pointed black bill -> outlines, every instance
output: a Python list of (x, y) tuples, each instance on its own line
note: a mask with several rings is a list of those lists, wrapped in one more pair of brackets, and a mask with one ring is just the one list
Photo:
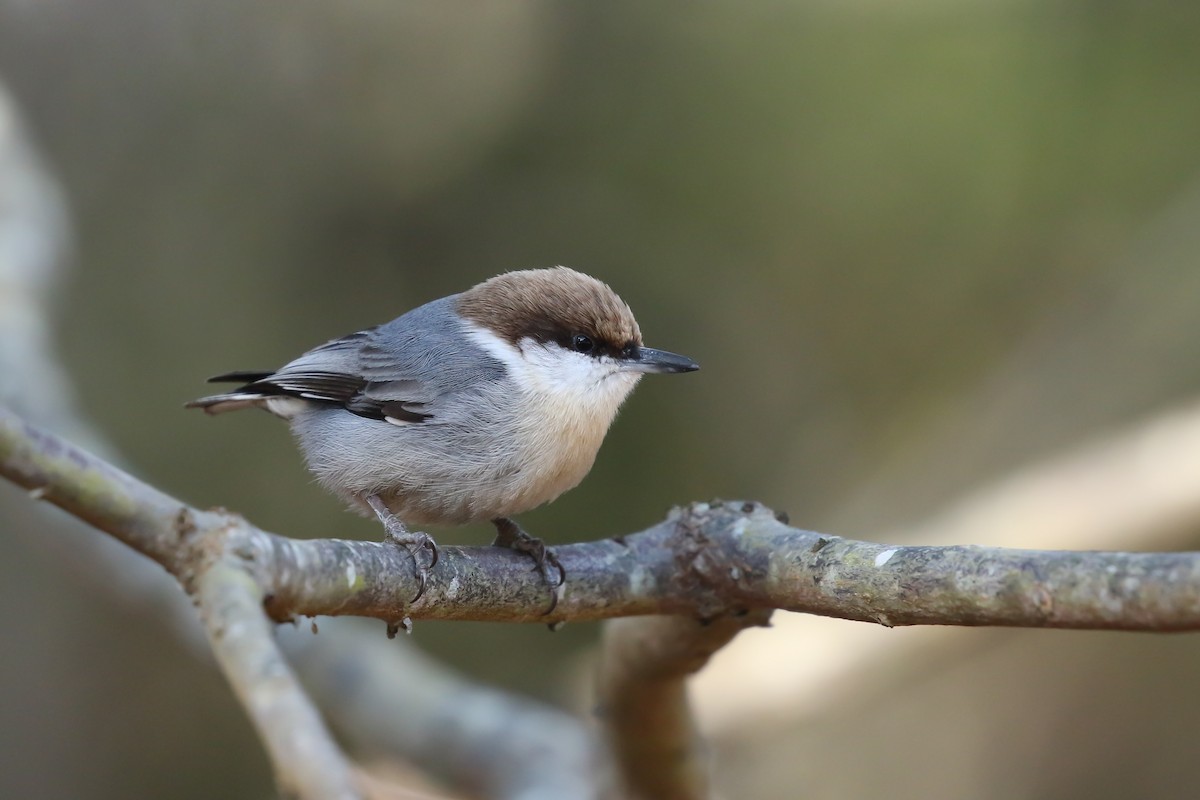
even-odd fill
[(635, 354), (625, 360), (624, 369), (635, 372), (648, 373), (679, 373), (695, 371), (700, 368), (698, 364), (688, 357), (666, 351), (645, 347), (639, 347)]

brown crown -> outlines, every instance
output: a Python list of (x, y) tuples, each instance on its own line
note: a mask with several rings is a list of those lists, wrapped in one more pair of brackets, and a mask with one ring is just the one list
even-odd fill
[(461, 315), (487, 328), (514, 345), (526, 338), (569, 346), (573, 336), (580, 334), (593, 338), (598, 352), (619, 353), (623, 348), (641, 346), (641, 333), (630, 308), (608, 285), (587, 275), (565, 267), (546, 269), (514, 271), (497, 276), (477, 285), (459, 296), (457, 309)]

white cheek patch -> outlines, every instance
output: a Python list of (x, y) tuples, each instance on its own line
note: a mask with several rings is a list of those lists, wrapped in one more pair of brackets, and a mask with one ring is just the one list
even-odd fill
[(514, 380), (526, 391), (549, 395), (555, 404), (564, 404), (579, 413), (588, 412), (611, 417), (639, 380), (640, 374), (620, 370), (620, 365), (605, 357), (597, 358), (552, 345), (544, 345), (525, 338), (516, 347), (481, 326), (468, 324), (468, 336), (490, 355), (503, 363)]
[(606, 357), (594, 357), (553, 346), (542, 346), (531, 343), (525, 347), (526, 368), (531, 384), (551, 395), (561, 402), (576, 407), (580, 412), (611, 417), (637, 383), (639, 374), (622, 371), (619, 364)]
[(525, 362), (522, 352), (518, 349), (492, 332), (481, 326), (473, 323), (468, 323), (464, 325), (468, 337), (489, 355), (502, 362), (512, 373), (524, 369)]

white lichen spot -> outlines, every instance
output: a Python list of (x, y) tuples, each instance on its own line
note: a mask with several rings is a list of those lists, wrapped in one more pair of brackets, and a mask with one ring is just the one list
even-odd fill
[(886, 565), (894, 555), (898, 552), (898, 548), (890, 548), (878, 554), (874, 560), (874, 564), (876, 568), (880, 568)]
[(456, 598), (460, 588), (460, 581), (458, 577), (453, 577), (445, 589), (445, 596), (449, 599), (454, 599)]
[(631, 593), (638, 595), (645, 593), (653, 586), (653, 577), (651, 572), (642, 567), (634, 567), (628, 574), (629, 585)]
[(731, 533), (733, 537), (740, 537), (744, 535), (749, 523), (749, 520), (745, 518), (738, 518), (731, 527)]
[(345, 572), (348, 588), (354, 588), (357, 577), (356, 569), (353, 563), (347, 565)]

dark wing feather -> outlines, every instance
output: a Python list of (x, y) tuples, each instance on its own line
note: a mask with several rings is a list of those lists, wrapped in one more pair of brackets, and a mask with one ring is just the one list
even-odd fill
[(363, 387), (365, 383), (361, 377), (343, 373), (315, 371), (305, 372), (294, 372), (282, 371), (247, 384), (240, 391), (254, 392), (265, 395), (286, 395), (312, 400), (340, 403), (344, 403), (354, 398)]
[(505, 377), (504, 365), (464, 341), (453, 295), (424, 305), (386, 324), (328, 342), (304, 354), (274, 373), (230, 373), (221, 379), (248, 381), (243, 387), (226, 396), (242, 403), (254, 397), (293, 396), (313, 402), (333, 404), (365, 418), (415, 423), (436, 418), (447, 399)]
[(373, 328), (333, 340), (314, 349), (274, 373), (239, 372), (218, 376), (223, 380), (247, 380), (236, 392), (257, 394), (261, 396), (291, 396), (313, 401), (338, 405), (359, 416), (380, 420), (390, 418), (406, 422), (421, 422), (433, 416), (421, 410), (426, 407), (427, 390), (423, 391), (421, 381), (400, 379), (372, 380), (364, 376), (360, 362), (362, 353), (374, 332)]
[(399, 400), (375, 400), (360, 396), (344, 404), (346, 409), (357, 415), (373, 419), (391, 419), (403, 422), (423, 422), (431, 418), (431, 414), (417, 410), (425, 405), (421, 403), (411, 403)]
[(434, 416), (427, 410), (433, 398), (429, 388), (419, 381), (410, 379), (387, 379), (383, 380), (366, 380), (357, 397), (347, 404), (347, 408), (354, 413), (375, 418), (388, 418), (405, 422), (422, 422)]
[(207, 379), (207, 383), (235, 382), (244, 384), (260, 380), (268, 377), (273, 374), (272, 371), (234, 371), (211, 377)]

